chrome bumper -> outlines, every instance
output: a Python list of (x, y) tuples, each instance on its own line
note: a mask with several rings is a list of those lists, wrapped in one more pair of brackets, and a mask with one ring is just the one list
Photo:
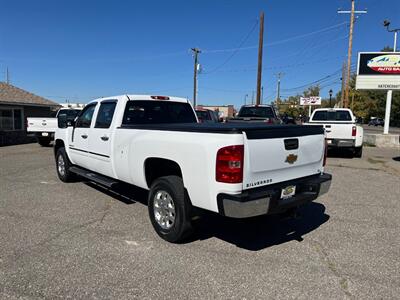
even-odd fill
[[(219, 194), (217, 198), (219, 213), (225, 216), (235, 218), (247, 218), (261, 215), (274, 214), (284, 212), (290, 208), (299, 206), (312, 201), (318, 197), (328, 192), (331, 184), (332, 175), (326, 174), (316, 175), (258, 188), (243, 191), (243, 193), (237, 195), (223, 194)], [(296, 194), (290, 198), (280, 199), (282, 189), (291, 185), (296, 186)]]

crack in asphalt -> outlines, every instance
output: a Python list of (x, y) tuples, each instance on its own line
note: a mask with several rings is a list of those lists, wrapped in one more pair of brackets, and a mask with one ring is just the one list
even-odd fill
[(339, 271), (337, 266), (333, 260), (331, 259), (321, 243), (317, 241), (313, 240), (310, 240), (309, 242), (319, 255), (326, 266), (339, 281), (339, 285), (341, 289), (344, 293), (347, 296), (351, 299), (355, 299), (355, 297), (350, 293), (348, 283), (348, 279), (343, 276)]
[(107, 199), (103, 209), (103, 213), (99, 223), (102, 224), (106, 216), (110, 213), (112, 204), (114, 202), (110, 199)]

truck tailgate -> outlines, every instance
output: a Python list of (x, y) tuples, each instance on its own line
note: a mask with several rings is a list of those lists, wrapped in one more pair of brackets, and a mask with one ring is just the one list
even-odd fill
[(324, 126), (326, 133), (327, 139), (348, 139), (352, 137), (352, 129), (354, 125), (349, 123), (336, 123), (326, 124), (326, 123), (322, 126)]
[(57, 127), (57, 118), (27, 118), (27, 131), (30, 132), (55, 132)]
[(322, 127), (314, 127), (313, 131), (311, 126), (293, 126), (287, 129), (274, 132), (272, 128), (269, 132), (259, 132), (255, 134), (252, 132), (244, 132), (245, 136), (244, 142), (245, 148), (243, 183), (243, 189), (248, 189), (289, 180), (320, 173), (322, 170), (325, 142), (324, 133)]

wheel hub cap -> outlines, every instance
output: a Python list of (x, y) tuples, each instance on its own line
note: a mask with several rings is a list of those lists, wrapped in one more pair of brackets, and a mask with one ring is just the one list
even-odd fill
[(169, 193), (165, 191), (157, 191), (154, 197), (153, 206), (155, 219), (159, 226), (164, 229), (170, 229), (174, 225), (175, 219), (175, 208), (173, 200)]
[(60, 154), (57, 161), (58, 171), (61, 176), (64, 176), (65, 174), (65, 163), (63, 158)]

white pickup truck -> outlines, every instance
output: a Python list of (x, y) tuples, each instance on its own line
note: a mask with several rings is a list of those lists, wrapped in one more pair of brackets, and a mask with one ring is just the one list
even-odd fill
[(354, 156), (359, 158), (362, 157), (363, 135), (363, 128), (356, 124), (356, 119), (351, 110), (343, 108), (322, 108), (320, 109), (316, 109), (312, 114), (309, 121), (306, 125), (322, 125), (325, 129), (328, 148), (333, 148), (352, 151)]
[(191, 231), (191, 221), (197, 208), (215, 212), (228, 217), (243, 218), (288, 211), (315, 199), (329, 190), (332, 175), (324, 173), (325, 151), (325, 138), (322, 126), (267, 126), (260, 124), (199, 123), (193, 108), (187, 99), (166, 96), (124, 95), (94, 100), (87, 104), (72, 126), (68, 126), (65, 117), (59, 119), (59, 127), (56, 132), (54, 148), (57, 172), (60, 179), (65, 182), (71, 181), (77, 175), (111, 188), (122, 181), (149, 190), (148, 209), (153, 227), (160, 237), (171, 242), (182, 241)]
[(82, 109), (80, 106), (76, 108), (63, 108), (59, 109), (54, 117), (46, 118), (47, 117), (42, 118), (38, 117), (31, 117), (27, 118), (27, 132), (36, 136), (38, 143), (42, 146), (48, 146), (53, 139), (54, 139), (54, 135), (57, 128), (58, 118), (59, 115), (65, 114), (70, 122), (75, 118)]

